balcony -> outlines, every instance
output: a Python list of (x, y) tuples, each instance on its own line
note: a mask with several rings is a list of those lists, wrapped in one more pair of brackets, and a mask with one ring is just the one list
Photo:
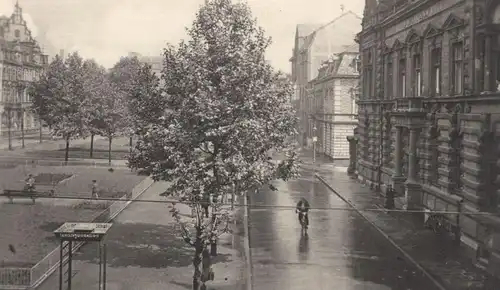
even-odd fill
[(424, 98), (422, 97), (409, 97), (407, 98), (400, 98), (396, 99), (395, 107), (394, 111), (400, 113), (406, 113), (419, 112), (417, 113), (425, 112), (425, 110), (423, 106), (423, 102)]

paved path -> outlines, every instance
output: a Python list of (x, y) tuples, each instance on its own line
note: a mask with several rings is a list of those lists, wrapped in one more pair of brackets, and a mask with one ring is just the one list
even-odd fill
[[(193, 271), (191, 264), (192, 257), (191, 251), (179, 237), (179, 231), (169, 212), (169, 204), (161, 203), (143, 203), (137, 202), (132, 204), (117, 217), (108, 235), (108, 247), (107, 290), (182, 290), (191, 289), (191, 284)], [(209, 289), (226, 290), (238, 290), (241, 285), (242, 263), (236, 250), (231, 247), (231, 237), (225, 236), (219, 248), (219, 255), (214, 266), (215, 281), (210, 282)], [(74, 274), (72, 290), (85, 290), (98, 289), (98, 283), (97, 244), (88, 244), (76, 255), (74, 263)], [(159, 193), (165, 191), (166, 183), (156, 183), (139, 198), (141, 199), (160, 200)], [(38, 288), (40, 290), (58, 290), (58, 271)]]
[[(250, 240), (251, 256), (253, 267), (252, 274), (253, 289), (258, 290), (284, 289), (291, 290), (313, 289), (317, 290), (326, 289), (353, 290), (357, 289), (382, 290), (396, 289), (401, 290), (436, 290), (436, 286), (411, 264), (402, 259), (399, 252), (381, 235), (355, 211), (349, 211), (346, 203), (336, 196), (324, 185), (315, 179), (311, 171), (305, 169), (303, 175), (299, 180), (275, 183), (279, 191), (273, 192), (265, 190), (251, 196), (250, 223)], [(310, 214), (311, 226), (307, 237), (301, 236), (300, 227), (293, 207), (301, 196), (307, 197), (313, 208), (323, 208), (312, 210)], [(339, 208), (341, 210), (327, 210), (332, 207)], [(281, 208), (278, 206), (288, 206), (293, 208)]]

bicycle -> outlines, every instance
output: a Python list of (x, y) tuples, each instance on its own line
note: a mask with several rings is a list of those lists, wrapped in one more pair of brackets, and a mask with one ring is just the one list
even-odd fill
[(307, 218), (306, 220), (308, 213), (306, 212), (298, 212), (299, 216), (299, 220), (301, 225), (301, 234), (307, 234), (308, 225), (307, 224)]

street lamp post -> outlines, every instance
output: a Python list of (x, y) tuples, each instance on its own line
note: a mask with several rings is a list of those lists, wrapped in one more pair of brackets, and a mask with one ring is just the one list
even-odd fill
[(8, 149), (10, 150), (14, 149), (12, 147), (12, 113), (12, 109), (9, 104), (9, 107), (7, 108), (8, 114)]
[(313, 164), (317, 163), (316, 162), (316, 144), (317, 140), (316, 131), (317, 131), (316, 124), (314, 124), (313, 127)]

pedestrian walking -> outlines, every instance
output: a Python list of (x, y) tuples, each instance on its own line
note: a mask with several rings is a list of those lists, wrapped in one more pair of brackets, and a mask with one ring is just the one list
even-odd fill
[(25, 180), (25, 190), (30, 191), (35, 191), (35, 179), (33, 175), (32, 174), (28, 174), (27, 178)]
[(90, 197), (97, 199), (99, 198), (98, 193), (98, 185), (96, 180), (92, 180), (91, 188), (92, 196)]

